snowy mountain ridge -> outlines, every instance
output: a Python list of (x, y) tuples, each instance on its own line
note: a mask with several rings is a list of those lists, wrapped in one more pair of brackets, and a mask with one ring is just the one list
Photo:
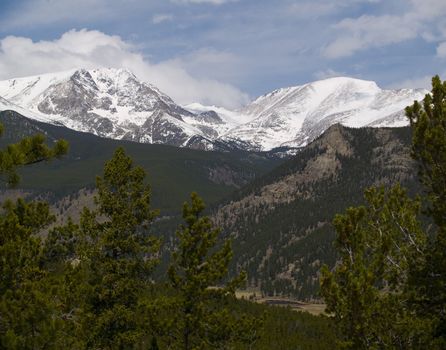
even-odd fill
[(279, 89), (258, 98), (239, 112), (252, 116), (252, 120), (225, 135), (224, 139), (243, 139), (261, 149), (269, 149), (282, 146), (302, 147), (320, 135), (330, 126), (336, 123), (351, 127), (363, 127), (368, 126), (381, 127), (385, 126), (394, 127), (409, 125), (404, 113), (404, 108), (412, 103), (423, 98), (427, 90), (419, 89), (382, 90), (375, 82), (343, 77), (331, 78), (293, 87)]
[(405, 106), (423, 98), (428, 91), (421, 89), (382, 90), (375, 82), (343, 77), (327, 79), (293, 87), (279, 89), (258, 98), (246, 107), (236, 111), (230, 111), (220, 107), (210, 107), (195, 103), (182, 107), (149, 83), (143, 82), (126, 69), (101, 68), (90, 70), (80, 69), (57, 73), (0, 81), (0, 110), (12, 109), (29, 118), (48, 123), (60, 124), (72, 129), (91, 133), (104, 137), (148, 143), (156, 143), (210, 150), (221, 149), (221, 144), (228, 147), (264, 151), (279, 147), (302, 147), (324, 132), (328, 127), (336, 123), (354, 127), (371, 126), (400, 126), (408, 124), (403, 111)]

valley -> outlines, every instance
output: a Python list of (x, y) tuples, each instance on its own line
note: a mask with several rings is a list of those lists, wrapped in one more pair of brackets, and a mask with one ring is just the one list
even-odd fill
[(164, 215), (179, 211), (183, 202), (187, 199), (191, 191), (198, 191), (210, 204), (218, 201), (249, 182), (254, 178), (269, 171), (283, 160), (266, 153), (252, 153), (243, 151), (211, 153), (163, 145), (151, 145), (103, 138), (87, 133), (77, 132), (61, 126), (38, 122), (24, 117), (14, 112), (0, 112), (0, 122), (5, 126), (5, 133), (0, 140), (0, 146), (15, 142), (22, 137), (40, 133), (46, 135), (49, 144), (60, 138), (67, 140), (71, 146), (67, 156), (58, 161), (26, 167), (20, 173), (22, 178), (21, 189), (38, 194), (50, 192), (49, 199), (53, 202), (67, 196), (75, 196), (78, 191), (85, 188), (90, 189), (94, 187), (96, 176), (101, 173), (105, 161), (109, 159), (117, 147), (122, 146), (134, 159), (135, 163), (143, 167), (148, 172), (148, 180), (152, 186), (154, 205), (162, 211)]
[(256, 0), (0, 0), (0, 350), (446, 350), (446, 65), (446, 0), (284, 0), (278, 1)]
[(14, 110), (29, 118), (56, 125), (62, 125), (74, 130), (91, 133), (102, 137), (153, 144), (163, 144), (186, 148), (222, 151), (234, 150), (257, 151), (269, 151), (282, 148), (293, 150), (306, 145), (322, 134), (330, 126), (338, 123), (351, 127), (388, 127), (407, 126), (408, 122), (404, 115), (404, 108), (415, 100), (419, 100), (428, 92), (423, 89), (403, 89), (391, 90), (381, 89), (375, 82), (345, 77), (339, 77), (311, 82), (302, 85), (278, 89), (257, 98), (247, 105), (234, 111), (220, 107), (205, 106), (195, 102), (182, 107), (155, 86), (141, 80), (128, 69), (101, 68), (92, 70), (80, 69), (0, 81), (0, 110)]
[[(235, 275), (243, 269), (248, 272), (248, 287), (258, 289), (263, 297), (289, 297), (304, 301), (319, 301), (319, 270), (322, 265), (334, 266), (337, 258), (333, 245), (334, 229), (331, 225), (333, 217), (351, 205), (360, 205), (363, 201), (363, 190), (370, 186), (390, 186), (399, 183), (407, 187), (414, 193), (418, 190), (414, 164), (409, 155), (410, 132), (409, 128), (349, 128), (335, 124), (309, 145), (300, 149), (295, 156), (279, 157), (274, 153), (241, 151), (221, 152), (201, 151), (162, 145), (154, 145), (104, 138), (25, 118), (15, 112), (1, 112), (0, 119), (7, 131), (0, 142), (8, 143), (37, 132), (44, 133), (50, 143), (62, 137), (70, 143), (70, 153), (60, 161), (30, 166), (20, 172), (22, 180), (19, 188), (5, 193), (12, 195), (17, 191), (28, 194), (28, 198), (42, 198), (50, 201), (61, 223), (69, 216), (76, 220), (83, 206), (94, 207), (93, 201), (95, 176), (101, 173), (102, 166), (117, 147), (124, 147), (134, 160), (148, 172), (148, 180), (152, 188), (152, 205), (160, 210), (160, 219), (154, 224), (153, 231), (166, 242), (162, 250), (164, 262), (174, 248), (173, 234), (180, 221), (179, 215), (181, 206), (192, 191), (198, 192), (205, 200), (214, 223), (222, 228), (223, 238), (231, 238), (233, 242), (234, 258), (230, 266), (230, 274)], [(156, 273), (161, 281), (164, 277), (167, 266), (162, 263)]]

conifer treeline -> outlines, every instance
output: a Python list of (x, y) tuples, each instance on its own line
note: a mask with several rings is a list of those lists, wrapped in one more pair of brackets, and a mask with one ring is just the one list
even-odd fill
[[(326, 267), (322, 270), (321, 288), (330, 317), (318, 317), (236, 300), (235, 291), (246, 279), (243, 271), (230, 281), (227, 274), (232, 255), (230, 241), (218, 240), (220, 232), (203, 213), (205, 203), (194, 193), (183, 208), (183, 223), (177, 230), (175, 248), (164, 284), (153, 282), (153, 271), (159, 262), (161, 241), (151, 235), (150, 227), (159, 213), (151, 208), (151, 189), (145, 182), (145, 173), (119, 148), (105, 166), (103, 176), (97, 178), (96, 209), (83, 209), (79, 224), (69, 221), (65, 225), (51, 228), (45, 240), (40, 233), (55, 221), (47, 203), (19, 200), (3, 202), (0, 214), (0, 347), (7, 349), (279, 349), (331, 349), (337, 347), (347, 349), (444, 349), (446, 344), (446, 83), (434, 76), (432, 93), (406, 109), (413, 132), (412, 155), (419, 165), (419, 177), (426, 191), (413, 200), (400, 185), (390, 189), (372, 188), (365, 191), (366, 205), (348, 208), (345, 214), (335, 216), (336, 244), (339, 260), (332, 272)], [(47, 148), (41, 135), (10, 146), (0, 153), (0, 170), (9, 184), (18, 183), (17, 167), (61, 156), (68, 150), (65, 141), (58, 141), (54, 148)]]
[(412, 157), (418, 162), (419, 176), (425, 191), (413, 199), (409, 197), (406, 190), (397, 185), (389, 190), (372, 188), (366, 191), (366, 205), (349, 208), (345, 214), (336, 216), (334, 222), (337, 234), (335, 244), (341, 259), (332, 272), (326, 265), (322, 272), (321, 289), (329, 311), (333, 314), (341, 336), (340, 347), (348, 349), (446, 349), (446, 84), (437, 76), (432, 79), (432, 93), (426, 95), (422, 103), (417, 102), (406, 108), (406, 114), (410, 120), (412, 131)]
[[(183, 208), (184, 223), (177, 231), (177, 250), (173, 253), (165, 283), (154, 283), (152, 273), (158, 263), (161, 241), (151, 235), (150, 228), (159, 213), (151, 208), (151, 188), (144, 182), (145, 174), (142, 168), (135, 166), (123, 149), (117, 149), (112, 159), (105, 164), (103, 176), (97, 178), (96, 206), (94, 210), (84, 208), (78, 224), (70, 220), (64, 225), (51, 228), (44, 240), (40, 233), (55, 221), (47, 203), (35, 202), (28, 203), (22, 199), (4, 202), (0, 215), (0, 348), (10, 349), (269, 349), (275, 343), (285, 348), (299, 344), (309, 349), (323, 337), (322, 348), (329, 348), (334, 336), (327, 319), (285, 311), (235, 300), (235, 290), (243, 284), (245, 277), (244, 273), (227, 282), (228, 265), (232, 257), (230, 240), (218, 245), (219, 228), (214, 228), (209, 218), (203, 215), (204, 203), (194, 192)], [(26, 158), (29, 162), (63, 154), (60, 141), (54, 151), (43, 147), (44, 138), (39, 137), (33, 145), (38, 149), (35, 156)], [(279, 335), (292, 328), (297, 333), (285, 338)], [(311, 330), (307, 325), (317, 325), (321, 329)], [(17, 166), (26, 163), (18, 157)]]

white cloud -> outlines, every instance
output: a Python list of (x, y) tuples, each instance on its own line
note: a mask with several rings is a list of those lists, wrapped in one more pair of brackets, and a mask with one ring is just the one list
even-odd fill
[(157, 14), (152, 17), (152, 23), (156, 24), (160, 24), (160, 23), (172, 21), (174, 17), (173, 16), (172, 14)]
[(446, 16), (446, 0), (409, 0), (411, 5), (402, 10), (400, 15), (391, 15), (388, 14), (376, 16), (365, 15), (355, 18), (347, 18), (343, 19), (334, 25), (334, 29), (339, 33), (332, 42), (327, 45), (323, 50), (324, 55), (329, 58), (336, 58), (350, 56), (359, 51), (374, 48), (382, 47), (393, 44), (420, 37), (427, 41), (445, 39), (441, 29), (444, 24), (444, 16)]
[(236, 81), (239, 73), (243, 68), (244, 64), (239, 57), (229, 52), (213, 49), (215, 48), (202, 48), (177, 58), (171, 60), (170, 62), (182, 67), (195, 76), (209, 78), (221, 81)]
[(175, 3), (190, 4), (207, 4), (220, 5), (231, 2), (236, 2), (239, 0), (170, 0)]
[(308, 1), (310, 2), (305, 1), (305, 2), (292, 3), (287, 9), (288, 13), (296, 17), (301, 19), (310, 18), (312, 19), (332, 14), (337, 8), (336, 4), (332, 2), (320, 2)]
[[(433, 75), (426, 75), (422, 76), (406, 79), (392, 84), (387, 87), (390, 88), (395, 89), (404, 88), (423, 88), (429, 90), (431, 90), (432, 85), (431, 84)], [(446, 72), (443, 72), (445, 73), (439, 76), (446, 76)]]
[(0, 40), (0, 79), (6, 79), (16, 77), (66, 70), (76, 68), (113, 67), (123, 67), (129, 69), (142, 79), (153, 84), (166, 93), (179, 103), (184, 104), (197, 101), (206, 104), (220, 105), (229, 108), (238, 107), (248, 101), (248, 96), (233, 86), (210, 79), (202, 79), (194, 77), (181, 65), (181, 61), (166, 61), (158, 63), (151, 63), (130, 44), (124, 41), (118, 36), (111, 36), (101, 32), (83, 29), (78, 31), (72, 30), (63, 34), (60, 38), (53, 41), (41, 41), (35, 42), (28, 38), (12, 36), (7, 37)]
[(348, 18), (343, 20), (336, 24), (335, 28), (346, 33), (337, 38), (325, 48), (324, 52), (327, 57), (334, 58), (349, 56), (357, 51), (368, 48), (379, 47), (400, 42), (406, 40), (414, 38), (418, 35), (419, 24), (412, 21), (411, 15), (402, 17), (389, 15), (379, 16), (372, 16), (365, 15), (354, 19)]
[(431, 19), (439, 17), (446, 15), (446, 1), (442, 0), (409, 0), (413, 7), (411, 12), (417, 17), (425, 19)]
[(321, 0), (315, 1), (301, 0), (297, 0), (290, 4), (287, 8), (288, 13), (298, 18), (303, 19), (312, 19), (336, 14), (356, 4), (367, 3), (378, 3), (382, 0)]
[(437, 47), (437, 57), (444, 58), (446, 58), (446, 42), (441, 42)]
[[(140, 13), (149, 13), (153, 14), (153, 11), (165, 11), (160, 9), (172, 4), (199, 4), (222, 5), (226, 3), (235, 2), (240, 0), (130, 0), (20, 0), (8, 11), (7, 16), (2, 16), (0, 23), (0, 29), (8, 31), (14, 28), (30, 28), (38, 26), (43, 26), (47, 27), (53, 25), (67, 24), (72, 25), (85, 25), (90, 24), (95, 21), (116, 21), (120, 18), (131, 18)], [(169, 15), (162, 14), (158, 15), (155, 14), (152, 19), (155, 24), (160, 23), (166, 20), (170, 20)]]
[(332, 69), (325, 69), (327, 70), (323, 70), (315, 72), (313, 75), (316, 79), (321, 80), (329, 78), (337, 77), (341, 76), (345, 76), (347, 74), (340, 72), (336, 71)]

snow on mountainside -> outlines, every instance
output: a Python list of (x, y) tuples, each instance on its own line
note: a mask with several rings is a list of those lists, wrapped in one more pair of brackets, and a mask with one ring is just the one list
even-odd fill
[[(77, 70), (31, 77), (7, 80), (0, 83), (0, 95), (9, 102), (29, 111), (23, 115), (32, 118), (40, 117), (42, 121), (62, 124), (69, 128), (111, 138), (132, 140), (139, 142), (171, 144), (177, 146), (194, 146), (199, 148), (202, 141), (216, 136), (213, 131), (201, 126), (199, 120), (193, 123), (195, 115), (177, 105), (167, 96), (151, 85), (140, 81), (129, 71), (122, 69), (97, 69), (93, 70)], [(184, 118), (190, 118), (189, 122), (185, 122)], [(189, 144), (195, 141), (194, 145)]]
[(13, 110), (29, 118), (34, 119), (41, 122), (54, 124), (51, 119), (41, 115), (33, 113), (32, 112), (17, 105), (1, 97), (0, 98), (0, 111), (9, 110)]
[(304, 146), (322, 133), (330, 126), (336, 123), (354, 127), (371, 126), (399, 126), (407, 124), (403, 111), (404, 107), (422, 98), (427, 91), (407, 89), (395, 90), (382, 90), (374, 82), (342, 77), (323, 80), (299, 86), (280, 89), (260, 97), (239, 111), (230, 111), (220, 107), (209, 107), (195, 103), (182, 107), (176, 104), (166, 95), (150, 84), (141, 81), (128, 70), (102, 68), (91, 70), (74, 70), (58, 73), (0, 81), (0, 110), (12, 109), (30, 118), (45, 122), (61, 124), (73, 129), (111, 138), (132, 140), (137, 142), (171, 144), (175, 146), (205, 149), (225, 149), (238, 148), (254, 150), (270, 150), (280, 146), (299, 147)]
[(385, 126), (393, 127), (407, 125), (408, 122), (404, 115), (404, 108), (415, 100), (421, 100), (428, 91), (420, 89), (381, 90), (375, 82), (343, 77), (339, 77), (314, 82), (299, 86), (280, 89), (260, 97), (239, 112), (252, 117), (251, 121), (225, 134), (223, 138), (227, 141), (241, 139), (260, 149), (270, 149), (281, 146), (302, 147), (320, 135), (330, 126), (337, 123), (352, 127), (372, 126), (376, 127)]

